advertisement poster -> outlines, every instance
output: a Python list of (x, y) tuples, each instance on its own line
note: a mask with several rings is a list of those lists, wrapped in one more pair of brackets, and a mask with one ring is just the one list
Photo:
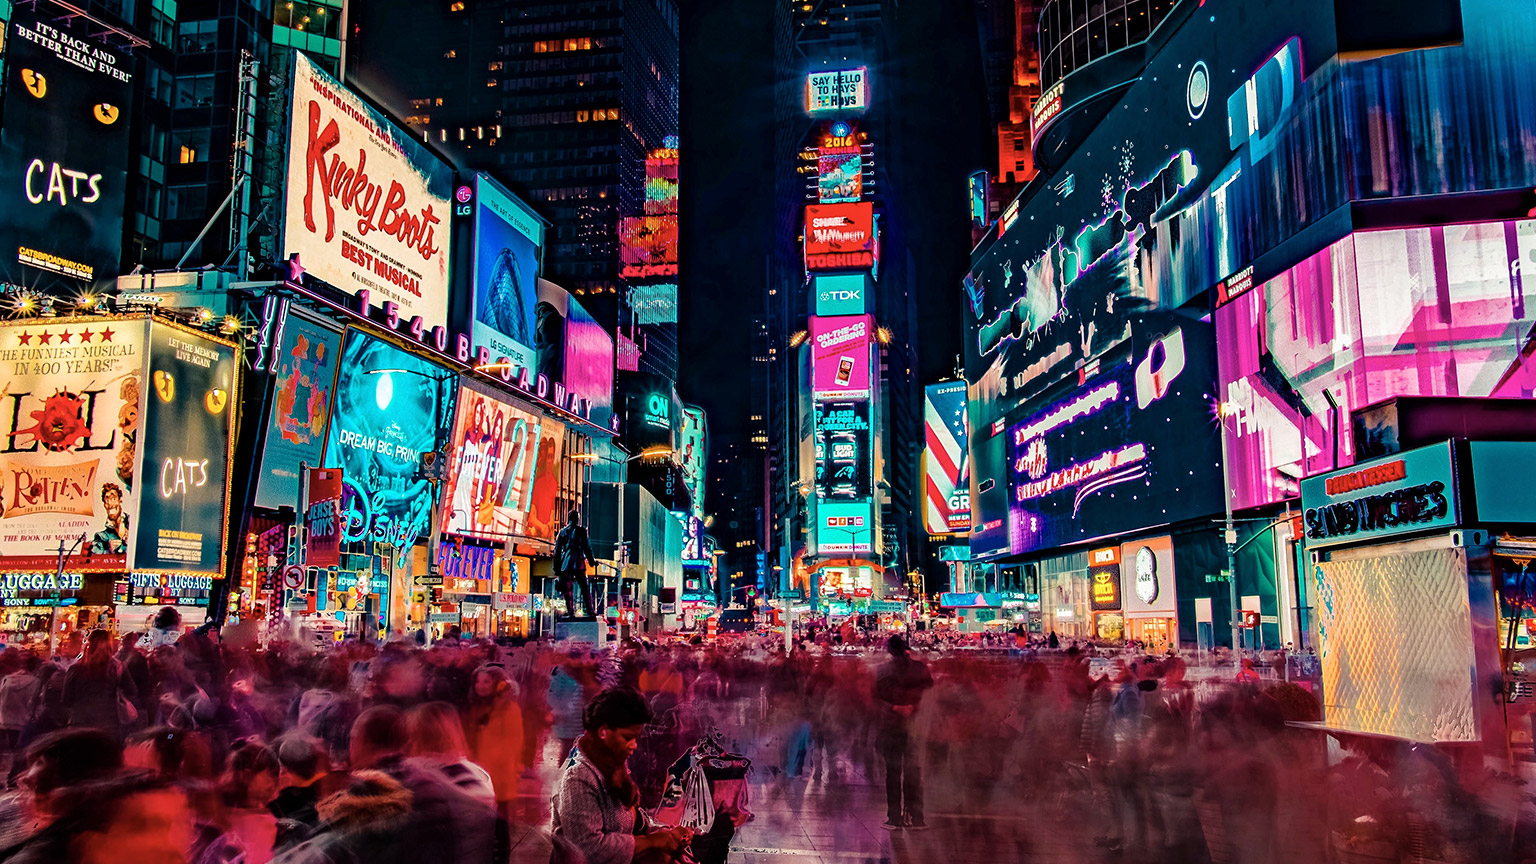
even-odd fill
[(815, 314), (819, 316), (835, 316), (858, 315), (873, 311), (866, 305), (867, 291), (866, 277), (863, 273), (849, 274), (817, 275), (813, 280), (815, 295)]
[(477, 173), (475, 180), (476, 210), (472, 341), (475, 345), (489, 347), (493, 360), (503, 357), (522, 368), (538, 372), (534, 350), (535, 309), (538, 301), (538, 272), (543, 245), (544, 223), (528, 206), (486, 175)]
[(349, 330), (345, 336), (323, 466), (343, 469), (342, 540), (387, 543), (395, 548), (398, 566), (407, 566), (414, 541), (429, 530), (434, 495), (432, 485), (421, 469), (421, 454), (435, 450), (440, 419), (448, 416), (453, 392), (453, 377), (442, 368), (357, 330)]
[(871, 407), (868, 401), (818, 402), (815, 407), (815, 437), (816, 493), (820, 500), (850, 500), (871, 498), (872, 493), (873, 469)]
[(340, 545), (342, 537), (341, 508), (343, 493), (343, 472), (338, 469), (309, 468), (306, 501), (306, 518), (307, 536), (305, 551), (305, 565), (317, 567), (331, 567), (340, 565)]
[(592, 405), (591, 422), (606, 427), (613, 408), (614, 370), (614, 343), (612, 338), (575, 297), (567, 300), (564, 348), (564, 375), (558, 379), (551, 378), (551, 383), (561, 382), (569, 392), (586, 400)]
[(862, 154), (856, 153), (819, 154), (818, 161), (818, 201), (823, 204), (857, 202), (862, 198)]
[(134, 570), (170, 573), (222, 575), (230, 469), (232, 418), (238, 398), (236, 377), (241, 353), (237, 346), (188, 329), (157, 321), (150, 326), (149, 371), (143, 419), (141, 490), (131, 563)]
[(814, 114), (838, 111), (856, 111), (865, 109), (868, 104), (867, 71), (863, 66), (855, 69), (811, 72), (806, 78), (805, 93), (806, 112)]
[(924, 460), (925, 507), (925, 524), (929, 534), (968, 533), (971, 527), (970, 510), (970, 490), (965, 383), (957, 381), (932, 385), (926, 388), (924, 409), (926, 441)]
[(1015, 554), (1201, 517), (1222, 510), (1219, 432), (1214, 415), (1213, 348), (1209, 327), (1197, 321), (1184, 320), (1137, 327), (1129, 351), (1104, 362), (1097, 373), (1041, 410), (1009, 424), (1006, 429), (1008, 497), (1007, 547)]
[(537, 280), (538, 301), (535, 308), (535, 337), (534, 346), (537, 357), (537, 371), (548, 378), (551, 384), (563, 381), (564, 366), (566, 354), (566, 316), (571, 297), (567, 291), (551, 281), (541, 278)]
[(1172, 538), (1165, 535), (1124, 543), (1120, 548), (1122, 593), (1126, 618), (1173, 617), (1177, 615), (1177, 599)]
[(866, 202), (816, 205), (805, 206), (804, 241), (805, 264), (811, 270), (871, 268), (875, 264), (875, 236), (873, 204)]
[(630, 288), (629, 295), (630, 306), (634, 313), (636, 324), (645, 325), (678, 324), (678, 287), (674, 282), (634, 286)]
[(855, 397), (868, 398), (871, 391), (871, 342), (873, 319), (868, 316), (847, 316), (843, 317), (816, 317), (811, 320), (812, 362), (812, 383), (816, 398), (834, 399)]
[(295, 52), (282, 257), (297, 255), (308, 274), (350, 294), (367, 289), (371, 303), (398, 302), (402, 321), (419, 315), (427, 328), (446, 325), (449, 293), (449, 229), (452, 170), (418, 140), (336, 81), (302, 53)]
[(706, 445), (706, 415), (703, 409), (693, 406), (685, 406), (682, 415), (679, 452), (679, 460), (692, 504), (692, 512), (701, 515), (704, 511), (705, 477), (707, 460)]
[(564, 424), (520, 407), (476, 384), (462, 386), (450, 444), (450, 455), (443, 485), (443, 532), (488, 540), (535, 538), (552, 541), (559, 522), (555, 507), (559, 492), (558, 471), (563, 454)]
[(19, 8), (14, 12), (3, 48), (5, 62), (4, 123), (0, 135), (0, 280), (41, 287), (35, 268), (83, 282), (110, 280), (118, 275), (122, 241), (134, 58), (93, 37), (83, 23), (63, 29), (37, 19), (33, 12)]
[(90, 572), (128, 569), (131, 519), (141, 494), (135, 475), (143, 405), (146, 320), (93, 318), (79, 321), (27, 321), (0, 325), (0, 496), (0, 569), (7, 571), (54, 570), (61, 542), (66, 551), (84, 536), (65, 569)]
[(817, 506), (818, 523), (817, 550), (823, 554), (866, 554), (872, 551), (872, 524), (870, 500), (853, 502), (822, 502)]
[(341, 341), (340, 333), (289, 311), (284, 324), (284, 337), (277, 360), (276, 383), (270, 423), (265, 435), (262, 453), (262, 473), (254, 501), (258, 507), (273, 509), (296, 506), (300, 489), (299, 472), (301, 463), (313, 467), (320, 466)]

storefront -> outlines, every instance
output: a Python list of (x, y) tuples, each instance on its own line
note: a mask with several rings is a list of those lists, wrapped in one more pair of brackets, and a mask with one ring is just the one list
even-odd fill
[(1090, 605), (1093, 616), (1093, 633), (1099, 640), (1120, 641), (1125, 638), (1125, 620), (1122, 610), (1121, 569), (1120, 548), (1108, 547), (1089, 551), (1089, 575)]
[(47, 642), (51, 624), (61, 639), (76, 630), (84, 631), (109, 624), (110, 608), (106, 602), (110, 597), (110, 580), (99, 574), (63, 573), (12, 573), (0, 575), (0, 641), (15, 645), (39, 645)]
[(1324, 725), (1329, 730), (1435, 743), (1480, 762), (1484, 756), (1504, 762), (1510, 758), (1505, 712), (1513, 720), (1517, 705), (1505, 706), (1498, 694), (1508, 691), (1497, 635), (1501, 598), (1509, 608), (1510, 585), (1500, 585), (1497, 597), (1493, 573), (1498, 545), (1525, 546), (1514, 534), (1529, 535), (1536, 518), (1536, 493), (1532, 492), (1536, 445), (1525, 443), (1444, 442), (1407, 450), (1304, 479), (1301, 488), (1306, 549), (1317, 587)]
[(1035, 563), (1039, 585), (1039, 600), (1041, 608), (1041, 635), (1056, 634), (1059, 639), (1085, 639), (1096, 638), (1096, 622), (1092, 611), (1088, 553), (1079, 551), (1040, 560)]
[(1179, 647), (1179, 636), (1173, 539), (1164, 535), (1122, 543), (1120, 549), (1121, 589), (1125, 622), (1124, 639), (1141, 643), (1148, 651), (1163, 652)]

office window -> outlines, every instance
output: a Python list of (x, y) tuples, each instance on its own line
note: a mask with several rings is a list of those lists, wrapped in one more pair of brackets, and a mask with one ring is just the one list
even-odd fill
[(205, 20), (203, 21), (184, 21), (180, 23), (178, 29), (179, 35), (178, 50), (184, 53), (195, 53), (215, 50), (217, 46), (217, 40), (218, 20)]
[(444, 59), (454, 59), (457, 57), (457, 53), (455, 49), (450, 49), (443, 54)]
[(461, 0), (455, 0), (455, 2), (451, 2), (449, 6), (449, 12), (463, 12), (466, 8), (466, 4)]
[(168, 186), (166, 200), (167, 204), (166, 219), (192, 219), (204, 217), (207, 206), (207, 185), (202, 185)]
[(211, 106), (213, 101), (214, 77), (212, 73), (197, 75), (185, 75), (177, 77), (174, 107), (178, 108), (201, 107)]
[(211, 130), (207, 128), (196, 128), (192, 129), (179, 130), (172, 135), (175, 160), (182, 164), (188, 164), (207, 161), (209, 157), (210, 139)]

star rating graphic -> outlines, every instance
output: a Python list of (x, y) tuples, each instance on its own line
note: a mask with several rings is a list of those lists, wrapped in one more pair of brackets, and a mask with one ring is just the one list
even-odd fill
[(114, 334), (114, 332), (109, 328), (102, 330), (99, 334), (102, 342), (111, 342)]
[(43, 333), (39, 334), (38, 339), (40, 345), (46, 345), (50, 343), (54, 335), (46, 332)]
[(33, 338), (32, 334), (22, 331), (17, 338), (20, 345), (28, 345)]
[(18, 344), (22, 346), (32, 345), (35, 339), (37, 345), (50, 345), (54, 339), (59, 340), (57, 344), (64, 345), (70, 344), (72, 340), (78, 344), (88, 344), (92, 341), (92, 337), (98, 337), (99, 342), (111, 342), (115, 332), (108, 328), (97, 331), (87, 328), (80, 331), (59, 333), (21, 331), (17, 334)]

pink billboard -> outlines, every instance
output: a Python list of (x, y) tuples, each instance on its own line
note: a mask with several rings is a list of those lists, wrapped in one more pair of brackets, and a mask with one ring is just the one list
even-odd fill
[(820, 399), (868, 398), (871, 388), (870, 342), (873, 329), (873, 319), (867, 315), (854, 316), (815, 317), (811, 318), (812, 366), (812, 385), (815, 396)]
[(1360, 232), (1347, 236), (1276, 277), (1241, 294), (1215, 311), (1221, 397), (1228, 409), (1225, 426), (1235, 507), (1253, 507), (1299, 497), (1299, 478), (1335, 468), (1330, 393), (1337, 405), (1339, 466), (1353, 463), (1350, 412), (1394, 396), (1450, 396), (1530, 398), (1536, 390), (1536, 361), (1528, 347), (1536, 321), (1536, 280), (1525, 272), (1536, 259), (1536, 221), (1522, 220)]

